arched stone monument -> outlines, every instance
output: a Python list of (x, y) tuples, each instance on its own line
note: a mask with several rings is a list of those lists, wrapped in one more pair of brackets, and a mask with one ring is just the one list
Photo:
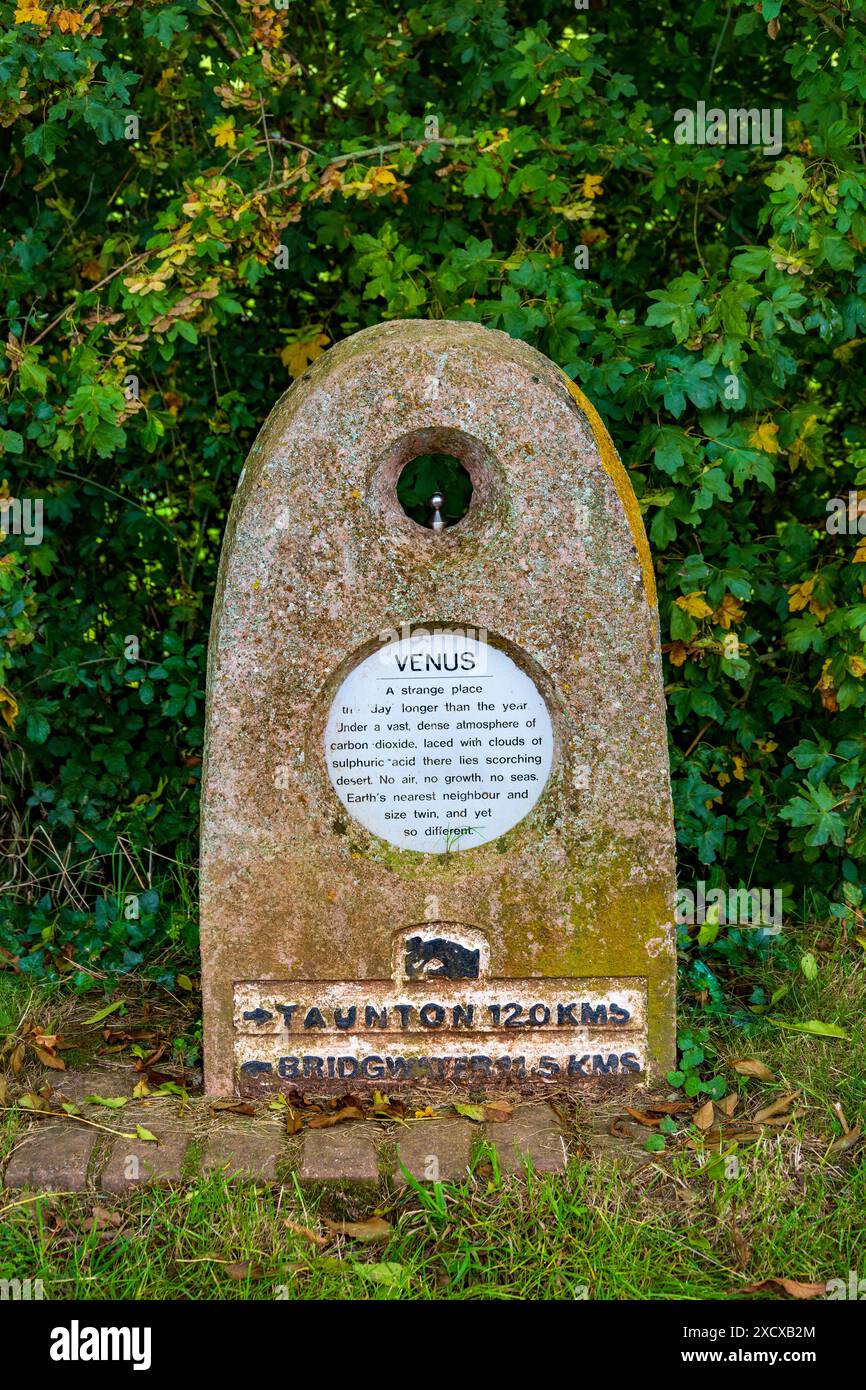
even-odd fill
[[(411, 1081), (582, 1087), (665, 1071), (674, 1060), (674, 846), (654, 577), (645, 534), (628, 478), (595, 411), (557, 366), (525, 344), (472, 323), (392, 321), (353, 335), (320, 358), (275, 405), (243, 468), (225, 536), (211, 633), (202, 820), (201, 926), (207, 1092), (388, 1087)], [(403, 511), (396, 488), (406, 462), (430, 452), (458, 458), (473, 482), (470, 509), (457, 524), (425, 526)]]

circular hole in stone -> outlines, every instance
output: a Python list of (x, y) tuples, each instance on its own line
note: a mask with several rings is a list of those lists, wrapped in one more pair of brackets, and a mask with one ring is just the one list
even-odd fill
[(429, 453), (413, 456), (402, 468), (397, 483), (397, 497), (404, 512), (419, 525), (434, 529), (434, 519), (438, 513), (445, 527), (450, 527), (461, 521), (468, 511), (472, 496), (473, 486), (469, 472), (457, 457), (442, 453)]

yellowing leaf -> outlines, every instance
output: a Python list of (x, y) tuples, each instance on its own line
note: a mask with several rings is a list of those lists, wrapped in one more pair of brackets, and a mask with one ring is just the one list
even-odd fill
[(679, 640), (672, 642), (669, 653), (669, 659), (672, 665), (676, 667), (680, 667), (685, 663), (687, 655), (687, 647), (682, 641)]
[(727, 631), (733, 625), (741, 621), (745, 616), (745, 610), (732, 594), (726, 594), (721, 604), (715, 611), (713, 615), (714, 621)]
[(806, 608), (810, 601), (815, 582), (814, 577), (799, 584), (792, 584), (787, 586), (789, 597), (788, 601), (789, 611), (796, 612)]
[(866, 675), (866, 661), (860, 654), (854, 654), (849, 657), (849, 669), (852, 675), (859, 679)]
[(603, 191), (603, 179), (602, 175), (588, 174), (584, 176), (582, 188), (582, 194), (584, 198), (593, 199), (602, 195)]
[(713, 611), (709, 604), (702, 597), (704, 591), (693, 591), (676, 599), (676, 605), (688, 613), (691, 617), (699, 619), (711, 616)]
[(322, 331), (314, 331), (313, 336), (288, 342), (279, 355), (288, 372), (294, 379), (303, 374), (310, 362), (316, 359), (325, 349), (330, 341), (329, 335)]
[(218, 118), (209, 129), (209, 133), (213, 136), (217, 147), (227, 147), (234, 150), (237, 139), (237, 133), (235, 129), (235, 121), (233, 116)]
[(475, 1122), (483, 1122), (485, 1119), (485, 1109), (482, 1104), (464, 1103), (457, 1103), (454, 1107), (455, 1111), (460, 1115)]
[(866, 564), (866, 536), (859, 541), (851, 563)]
[(778, 438), (778, 426), (770, 422), (765, 422), (755, 428), (750, 437), (749, 442), (752, 447), (771, 454), (779, 453)]
[(375, 190), (387, 188), (396, 185), (397, 179), (394, 173), (392, 172), (393, 166), (380, 166), (373, 169), (369, 176), (368, 182)]
[(14, 23), (19, 24), (29, 23), (39, 26), (45, 24), (47, 17), (47, 12), (37, 5), (25, 1), (15, 10)]
[(62, 9), (52, 13), (52, 20), (62, 32), (75, 34), (82, 26), (84, 21), (81, 13), (73, 10)]
[(135, 1130), (136, 1137), (140, 1140), (158, 1143), (159, 1142), (157, 1138), (151, 1131), (140, 1124), (137, 1124)]
[(381, 1217), (374, 1216), (364, 1221), (332, 1221), (326, 1217), (322, 1218), (325, 1224), (334, 1234), (347, 1236), (365, 1242), (387, 1240), (392, 1229), (389, 1223)]
[(9, 728), (14, 730), (16, 721), (19, 711), (18, 703), (12, 694), (4, 688), (0, 687), (0, 715)]

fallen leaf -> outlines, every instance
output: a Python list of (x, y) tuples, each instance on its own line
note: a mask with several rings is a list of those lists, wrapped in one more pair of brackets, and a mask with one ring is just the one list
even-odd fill
[(17, 1098), (17, 1104), (23, 1109), (35, 1111), (43, 1111), (49, 1108), (47, 1103), (43, 1097), (32, 1091), (28, 1091)]
[(255, 1106), (248, 1102), (232, 1101), (227, 1100), (225, 1101), (216, 1101), (212, 1103), (210, 1108), (212, 1113), (228, 1113), (246, 1116), (254, 1116), (256, 1112)]
[(104, 1097), (96, 1095), (89, 1095), (84, 1098), (84, 1103), (98, 1105), (106, 1108), (117, 1109), (126, 1105), (127, 1101), (127, 1097)]
[(784, 1114), (800, 1094), (796, 1092), (783, 1097), (778, 1098), (769, 1105), (758, 1112), (753, 1118), (756, 1124)]
[(25, 1045), (22, 1041), (17, 1046), (12, 1053), (10, 1060), (10, 1064), (13, 1075), (16, 1076), (20, 1073), (23, 1065), (25, 1053)]
[(0, 1106), (5, 1106), (7, 1095), (7, 1083), (4, 1075), (0, 1074)]
[(329, 1244), (329, 1238), (320, 1235), (310, 1227), (304, 1226), (289, 1219), (285, 1219), (284, 1226), (295, 1234), (301, 1236), (308, 1241), (321, 1247)]
[(142, 1141), (146, 1141), (158, 1143), (158, 1139), (151, 1131), (140, 1124), (136, 1124), (135, 1134), (138, 1139)]
[(248, 1261), (235, 1261), (224, 1264), (223, 1268), (228, 1277), (236, 1281), (242, 1281), (246, 1279), (262, 1279), (265, 1273), (264, 1268), (261, 1264)]
[(97, 1011), (95, 1014), (84, 1020), (82, 1026), (86, 1026), (98, 1023), (122, 1006), (124, 1002), (123, 1000), (117, 1000)]
[(731, 1062), (732, 1069), (742, 1075), (763, 1080), (773, 1080), (773, 1073), (767, 1066), (758, 1060), (750, 1059), (743, 1059)]
[(315, 1129), (326, 1128), (350, 1120), (365, 1118), (364, 1113), (358, 1106), (350, 1105), (330, 1115), (324, 1114), (315, 1115), (307, 1124), (307, 1129)]
[(122, 1223), (122, 1214), (118, 1211), (114, 1211), (98, 1205), (93, 1208), (92, 1214), (83, 1223), (83, 1228), (88, 1231), (93, 1229), (101, 1230), (107, 1227), (119, 1227)]
[(731, 1230), (731, 1235), (735, 1250), (738, 1267), (742, 1270), (746, 1270), (751, 1258), (751, 1249), (737, 1226), (735, 1221), (732, 1219)]
[(453, 1106), (455, 1110), (459, 1115), (478, 1123), (485, 1121), (485, 1109), (484, 1105), (472, 1103), (458, 1103)]
[(826, 1282), (816, 1283), (806, 1283), (783, 1277), (773, 1276), (762, 1280), (736, 1291), (742, 1293), (754, 1292), (776, 1285), (793, 1298), (799, 1300), (810, 1299), (825, 1294), (827, 1286)]
[(63, 1059), (42, 1047), (34, 1045), (34, 1051), (36, 1056), (41, 1063), (46, 1066), (53, 1069), (62, 1070), (66, 1070), (66, 1065)]
[(769, 1017), (768, 1021), (779, 1027), (812, 1035), (830, 1037), (848, 1041), (848, 1035), (838, 1025), (828, 1024), (818, 1020), (811, 1020), (801, 1023), (794, 1023)]
[(735, 1092), (730, 1093), (721, 1100), (716, 1102), (717, 1107), (728, 1117), (733, 1117), (739, 1102), (739, 1095)]
[(671, 1115), (683, 1113), (692, 1109), (691, 1103), (687, 1101), (669, 1101), (665, 1102), (657, 1102), (646, 1106), (647, 1112), (651, 1114)]
[(513, 1106), (509, 1103), (503, 1100), (493, 1100), (484, 1103), (485, 1118), (489, 1122), (497, 1123), (507, 1121), (513, 1114)]
[(625, 1107), (627, 1113), (644, 1126), (651, 1128), (657, 1127), (661, 1122), (661, 1118), (655, 1118), (638, 1110), (629, 1107)]
[(402, 1264), (394, 1262), (386, 1262), (371, 1264), (364, 1264), (354, 1260), (351, 1265), (357, 1273), (363, 1277), (377, 1283), (393, 1285), (402, 1281), (404, 1272)]
[(303, 1122), (300, 1116), (296, 1110), (290, 1106), (286, 1106), (286, 1130), (289, 1135), (295, 1135), (303, 1129)]
[(859, 1141), (861, 1137), (861, 1125), (856, 1125), (845, 1134), (836, 1139), (829, 1147), (826, 1157), (830, 1157), (844, 1152), (854, 1147)]
[(700, 1130), (705, 1131), (709, 1129), (713, 1123), (714, 1117), (714, 1106), (712, 1100), (709, 1100), (695, 1112), (692, 1118), (694, 1123)]
[(347, 1221), (335, 1222), (323, 1217), (323, 1219), (328, 1228), (335, 1234), (343, 1235), (363, 1241), (375, 1241), (386, 1240), (390, 1234), (392, 1229), (389, 1223), (381, 1217), (375, 1216), (363, 1221), (357, 1222)]

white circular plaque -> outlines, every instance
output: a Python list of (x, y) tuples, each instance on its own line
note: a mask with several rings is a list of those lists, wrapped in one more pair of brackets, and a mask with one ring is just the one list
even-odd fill
[(331, 707), (324, 735), (325, 755), (330, 778), (344, 807), (368, 830), (400, 848), (430, 853), (467, 849), (494, 840), (522, 820), (539, 800), (551, 769), (554, 734), (547, 706), (533, 681), (501, 650), (458, 630), (414, 630), (411, 635), (385, 644), (353, 669), (340, 686)]

